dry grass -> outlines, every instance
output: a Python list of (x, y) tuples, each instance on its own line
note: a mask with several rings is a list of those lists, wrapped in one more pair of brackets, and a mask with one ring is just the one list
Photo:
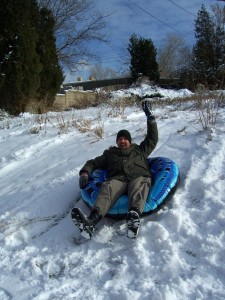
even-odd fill
[[(207, 130), (213, 127), (215, 127), (219, 120), (221, 108), (225, 106), (225, 95), (221, 93), (205, 91), (203, 92), (198, 92), (190, 96), (179, 98), (166, 98), (154, 97), (150, 100), (154, 108), (166, 108), (167, 113), (162, 118), (168, 118), (174, 115), (177, 110), (189, 110), (196, 111), (196, 120), (201, 126), (203, 130)], [(35, 122), (33, 118), (28, 118), (24, 117), (23, 122), (28, 126), (31, 134), (38, 134), (42, 132), (46, 133), (49, 128), (57, 128), (59, 134), (64, 134), (75, 128), (81, 133), (85, 133), (89, 132), (94, 134), (99, 139), (104, 138), (104, 123), (101, 116), (101, 112), (99, 108), (99, 112), (97, 117), (90, 119), (85, 118), (81, 115), (77, 116), (74, 111), (73, 113), (66, 116), (63, 112), (53, 115), (47, 113), (36, 115)], [(102, 93), (99, 97), (98, 102), (103, 101), (105, 105), (109, 108), (108, 117), (113, 118), (125, 118), (125, 110), (129, 107), (141, 108), (141, 97), (134, 95), (127, 97), (115, 99), (110, 99), (108, 93)], [(0, 123), (0, 129), (10, 128), (10, 117), (6, 117), (2, 112), (2, 119)], [(86, 101), (83, 108), (90, 104)], [(185, 128), (184, 128), (180, 131), (185, 132)]]
[(77, 128), (78, 131), (82, 133), (85, 133), (90, 131), (92, 126), (92, 121), (90, 119), (86, 119), (81, 116), (82, 117), (77, 118), (77, 119), (73, 117), (71, 125), (76, 128)]
[(168, 112), (170, 115), (172, 111), (174, 112), (177, 110), (192, 110), (197, 112), (196, 117), (196, 121), (200, 123), (203, 130), (207, 130), (210, 128), (215, 127), (219, 119), (221, 107), (225, 107), (225, 95), (221, 93), (217, 92), (207, 92), (200, 92), (186, 97), (169, 99), (152, 99), (151, 102), (154, 107), (163, 108), (168, 107)]
[(93, 131), (97, 137), (97, 138), (102, 139), (104, 135), (104, 123), (102, 122), (100, 123), (95, 127)]
[(207, 98), (202, 95), (200, 95), (196, 102), (196, 108), (198, 116), (198, 119), (203, 129), (203, 130), (207, 130), (213, 127), (217, 124), (220, 114), (220, 109), (223, 105), (224, 100), (222, 96), (223, 95), (212, 96)]
[(139, 97), (135, 95), (131, 95), (133, 96), (120, 98), (116, 99), (109, 99), (107, 102), (107, 104), (110, 108), (110, 110), (108, 114), (108, 117), (115, 118), (115, 117), (124, 118), (125, 113), (125, 109), (129, 107), (134, 107), (140, 105), (140, 97)]

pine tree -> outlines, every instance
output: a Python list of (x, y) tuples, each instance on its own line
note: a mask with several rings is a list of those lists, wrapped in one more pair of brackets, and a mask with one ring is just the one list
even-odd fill
[(37, 89), (40, 83), (40, 77), (41, 67), (40, 58), (36, 51), (36, 46), (38, 38), (38, 35), (32, 21), (32, 17), (36, 14), (38, 15), (38, 7), (35, 1), (31, 0), (18, 0), (15, 5), (15, 0), (1, 0), (0, 13), (0, 99), (0, 107), (5, 109), (13, 113), (18, 113), (24, 110), (27, 102), (31, 99), (35, 98)]
[(63, 75), (56, 52), (55, 40), (53, 30), (55, 22), (50, 10), (43, 8), (39, 9), (36, 0), (18, 0), (15, 5), (15, 0), (1, 0), (0, 13), (0, 108), (4, 108), (12, 113), (18, 113), (23, 112), (26, 108), (28, 103), (32, 103), (42, 111), (42, 106), (50, 106), (54, 100), (55, 95), (59, 89), (63, 79)]
[(40, 9), (40, 17), (37, 26), (37, 30), (39, 35), (39, 39), (37, 45), (37, 52), (40, 57), (40, 61), (42, 65), (42, 70), (40, 74), (40, 86), (38, 90), (38, 95), (37, 97), (38, 101), (44, 101), (47, 106), (51, 106), (54, 100), (55, 96), (61, 85), (63, 80), (63, 73), (58, 61), (58, 57), (56, 53), (56, 49), (55, 38), (53, 32), (55, 24), (54, 18), (50, 10), (44, 7)]
[(224, 27), (221, 27), (217, 26), (215, 30), (214, 41), (214, 45), (215, 61), (215, 65), (216, 81), (217, 85), (222, 88), (225, 84), (225, 32)]
[(153, 43), (151, 39), (138, 38), (136, 34), (133, 34), (130, 38), (129, 42), (128, 49), (131, 59), (130, 68), (131, 74), (134, 80), (135, 80), (139, 77), (139, 73), (143, 74), (144, 76), (148, 76), (150, 80), (158, 81), (159, 77), (158, 66), (156, 59), (156, 55), (157, 53)]
[(194, 78), (196, 83), (201, 83), (207, 86), (218, 85), (220, 80), (218, 71), (222, 64), (224, 66), (224, 37), (225, 37), (223, 29), (215, 26), (212, 19), (210, 15), (206, 10), (204, 5), (202, 5), (197, 17), (195, 24), (195, 31), (196, 43), (193, 48), (193, 58), (192, 69)]

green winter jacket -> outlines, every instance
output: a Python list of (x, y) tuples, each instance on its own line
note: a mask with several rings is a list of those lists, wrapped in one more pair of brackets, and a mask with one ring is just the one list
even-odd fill
[(123, 181), (129, 181), (136, 178), (141, 176), (145, 176), (150, 177), (149, 166), (148, 168), (147, 158), (154, 149), (158, 141), (158, 134), (157, 125), (155, 119), (147, 122), (147, 134), (144, 140), (139, 145), (132, 143), (129, 149), (120, 149), (116, 147), (112, 147), (105, 151), (102, 155), (90, 160), (88, 160), (79, 173), (86, 172), (89, 174), (96, 169), (104, 169), (108, 171), (108, 179), (117, 179)]

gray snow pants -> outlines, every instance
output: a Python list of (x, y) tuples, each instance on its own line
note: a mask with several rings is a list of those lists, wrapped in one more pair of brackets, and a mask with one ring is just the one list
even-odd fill
[(115, 203), (116, 201), (121, 195), (126, 194), (128, 195), (128, 212), (132, 208), (137, 208), (142, 214), (146, 202), (150, 186), (151, 186), (151, 178), (142, 176), (128, 182), (121, 181), (119, 180), (113, 179), (103, 182), (98, 197), (94, 206), (94, 208), (98, 209), (102, 216), (105, 216), (110, 209)]

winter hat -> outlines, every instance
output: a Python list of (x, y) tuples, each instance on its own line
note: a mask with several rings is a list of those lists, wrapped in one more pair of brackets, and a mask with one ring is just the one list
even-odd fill
[(117, 137), (116, 140), (117, 142), (119, 138), (122, 137), (126, 137), (129, 141), (131, 144), (131, 135), (129, 131), (125, 130), (121, 130), (117, 133)]

